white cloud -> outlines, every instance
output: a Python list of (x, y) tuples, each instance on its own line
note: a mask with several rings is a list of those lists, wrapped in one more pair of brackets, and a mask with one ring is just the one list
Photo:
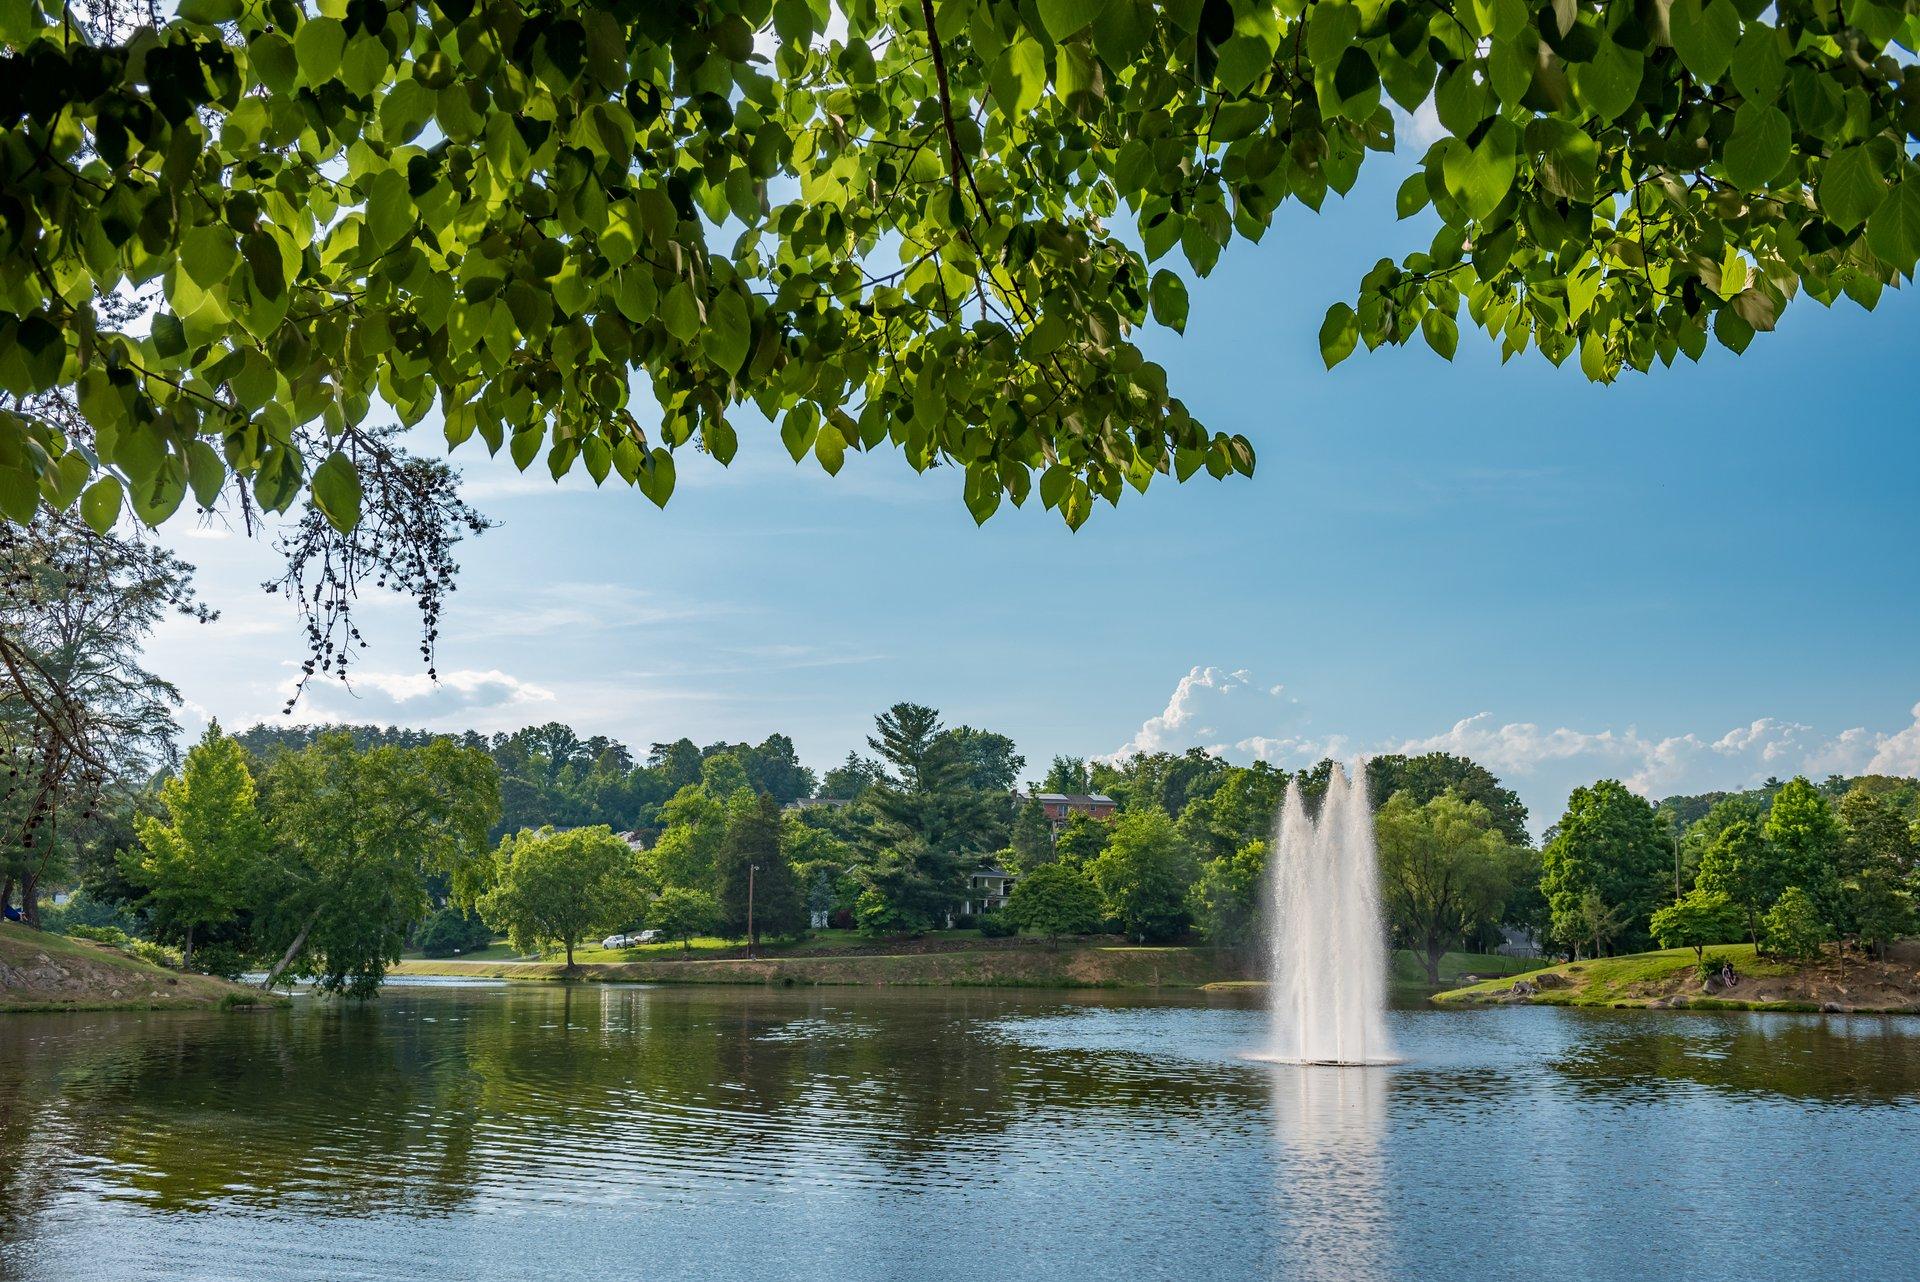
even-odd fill
[(1165, 710), (1147, 721), (1109, 760), (1139, 751), (1179, 751), (1199, 746), (1232, 759), (1258, 759), (1290, 767), (1355, 754), (1447, 752), (1470, 757), (1498, 775), (1528, 802), (1536, 831), (1553, 821), (1573, 787), (1604, 777), (1616, 778), (1651, 798), (1751, 786), (1773, 776), (1879, 773), (1920, 775), (1920, 703), (1911, 708), (1909, 725), (1891, 734), (1858, 727), (1825, 734), (1806, 724), (1765, 716), (1725, 731), (1651, 735), (1634, 726), (1590, 729), (1501, 720), (1486, 710), (1463, 718), (1435, 734), (1360, 742), (1305, 733), (1306, 708), (1280, 685), (1258, 686), (1247, 671), (1197, 666), (1178, 682)]
[(1227, 750), (1276, 761), (1297, 753), (1304, 740), (1276, 737), (1267, 732), (1295, 723), (1299, 704), (1281, 685), (1260, 686), (1248, 670), (1195, 666), (1178, 682), (1163, 712), (1146, 720), (1130, 740), (1106, 758), (1115, 759), (1138, 752), (1183, 751), (1192, 745)]
[(1916, 703), (1910, 711), (1912, 723), (1895, 734), (1878, 738), (1873, 742), (1874, 752), (1866, 767), (1869, 772), (1889, 774), (1920, 775), (1920, 703)]
[[(318, 678), (306, 687), (295, 713), (303, 720), (325, 722), (385, 722), (404, 719), (408, 724), (432, 726), (453, 717), (463, 729), (476, 712), (522, 708), (526, 705), (552, 703), (555, 693), (501, 671), (465, 669), (441, 674), (436, 682), (424, 672), (397, 673), (360, 671), (352, 673), (348, 684)], [(297, 680), (290, 678), (279, 688), (282, 696), (291, 696)]]

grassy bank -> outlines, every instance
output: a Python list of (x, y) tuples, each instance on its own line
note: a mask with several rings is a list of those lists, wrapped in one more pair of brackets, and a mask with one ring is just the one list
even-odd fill
[(1195, 988), (1241, 975), (1234, 955), (1203, 948), (1064, 943), (1056, 952), (1037, 940), (992, 941), (943, 939), (863, 944), (861, 951), (826, 951), (824, 944), (810, 950), (795, 948), (748, 960), (729, 945), (726, 956), (684, 955), (678, 947), (622, 950), (620, 960), (579, 960), (571, 973), (561, 961), (405, 960), (392, 970), (398, 976), (463, 976), (523, 980), (574, 980), (608, 982), (886, 986), (977, 986), (1125, 988)]
[(1441, 1004), (1526, 1004), (1582, 1007), (1894, 1012), (1920, 1012), (1920, 962), (1903, 949), (1882, 963), (1830, 951), (1820, 960), (1803, 965), (1760, 958), (1751, 945), (1724, 945), (1707, 949), (1710, 958), (1731, 960), (1739, 979), (1734, 988), (1724, 990), (1701, 981), (1692, 949), (1675, 949), (1554, 965), (1437, 994), (1432, 1000)]
[(148, 1009), (204, 1009), (283, 1004), (286, 999), (217, 978), (167, 970), (104, 945), (35, 931), (16, 923), (0, 922), (0, 1011)]

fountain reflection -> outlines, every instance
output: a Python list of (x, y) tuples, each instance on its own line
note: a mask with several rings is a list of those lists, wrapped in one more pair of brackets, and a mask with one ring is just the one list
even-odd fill
[(1276, 1065), (1273, 1070), (1272, 1095), (1283, 1262), (1281, 1273), (1290, 1278), (1361, 1282), (1398, 1275), (1391, 1260), (1393, 1235), (1385, 1167), (1386, 1115), (1389, 1074), (1364, 1066)]

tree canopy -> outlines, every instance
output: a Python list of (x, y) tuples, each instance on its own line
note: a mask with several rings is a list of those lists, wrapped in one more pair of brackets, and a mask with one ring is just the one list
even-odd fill
[(398, 457), (375, 406), (412, 425), (438, 410), (450, 448), (475, 438), (523, 466), (619, 477), (664, 504), (687, 448), (730, 461), (745, 405), (774, 421), (789, 451), (837, 473), (849, 452), (896, 448), (915, 469), (950, 466), (976, 519), (1035, 493), (1071, 525), (1159, 477), (1252, 472), (1248, 441), (1201, 425), (1134, 339), (1148, 321), (1184, 330), (1190, 275), (1207, 275), (1233, 240), (1259, 240), (1282, 204), (1350, 191), (1368, 154), (1394, 151), (1397, 112), (1429, 108), (1441, 131), (1395, 199), (1400, 214), (1433, 213), (1326, 315), (1323, 358), (1419, 337), (1451, 357), (1462, 311), (1510, 356), (1532, 345), (1602, 381), (1720, 343), (1740, 352), (1797, 293), (1870, 306), (1920, 258), (1920, 172), (1911, 154), (1917, 16), (1898, 0), (1765, 4), (1758, 0), (1439, 0), (1427, 6), (1371, 0), (772, 0), (534, 5), (521, 0), (185, 0), (156, 27), (122, 7), (15, 0), (0, 6), (0, 389), (0, 512), (25, 523), (43, 501), (106, 529), (124, 508), (154, 524), (186, 501), (283, 512), (302, 497), (336, 530), (380, 522), (406, 537), (415, 499), (460, 523), (435, 471)]

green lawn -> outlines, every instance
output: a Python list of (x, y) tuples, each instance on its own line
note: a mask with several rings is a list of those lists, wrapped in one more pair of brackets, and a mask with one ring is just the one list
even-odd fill
[[(744, 946), (741, 940), (699, 935), (690, 942), (690, 952), (684, 952), (678, 941), (659, 942), (623, 949), (607, 950), (594, 944), (575, 947), (575, 962), (619, 962), (665, 956), (709, 957), (736, 953)], [(763, 939), (758, 950), (764, 956), (806, 956), (843, 950), (852, 946), (873, 945), (872, 939), (855, 930), (825, 929), (811, 932), (808, 938), (797, 941)], [(978, 941), (981, 937), (978, 929), (956, 929), (929, 933), (927, 938), (956, 941)], [(549, 959), (561, 958), (564, 954), (557, 949), (547, 955)]]
[[(1442, 956), (1439, 971), (1442, 984), (1453, 984), (1461, 974), (1510, 976), (1533, 970), (1541, 965), (1540, 959), (1512, 957), (1502, 955), (1449, 952)], [(1419, 957), (1409, 950), (1395, 950), (1390, 957), (1389, 979), (1393, 984), (1426, 987), (1428, 983), (1425, 969)]]

